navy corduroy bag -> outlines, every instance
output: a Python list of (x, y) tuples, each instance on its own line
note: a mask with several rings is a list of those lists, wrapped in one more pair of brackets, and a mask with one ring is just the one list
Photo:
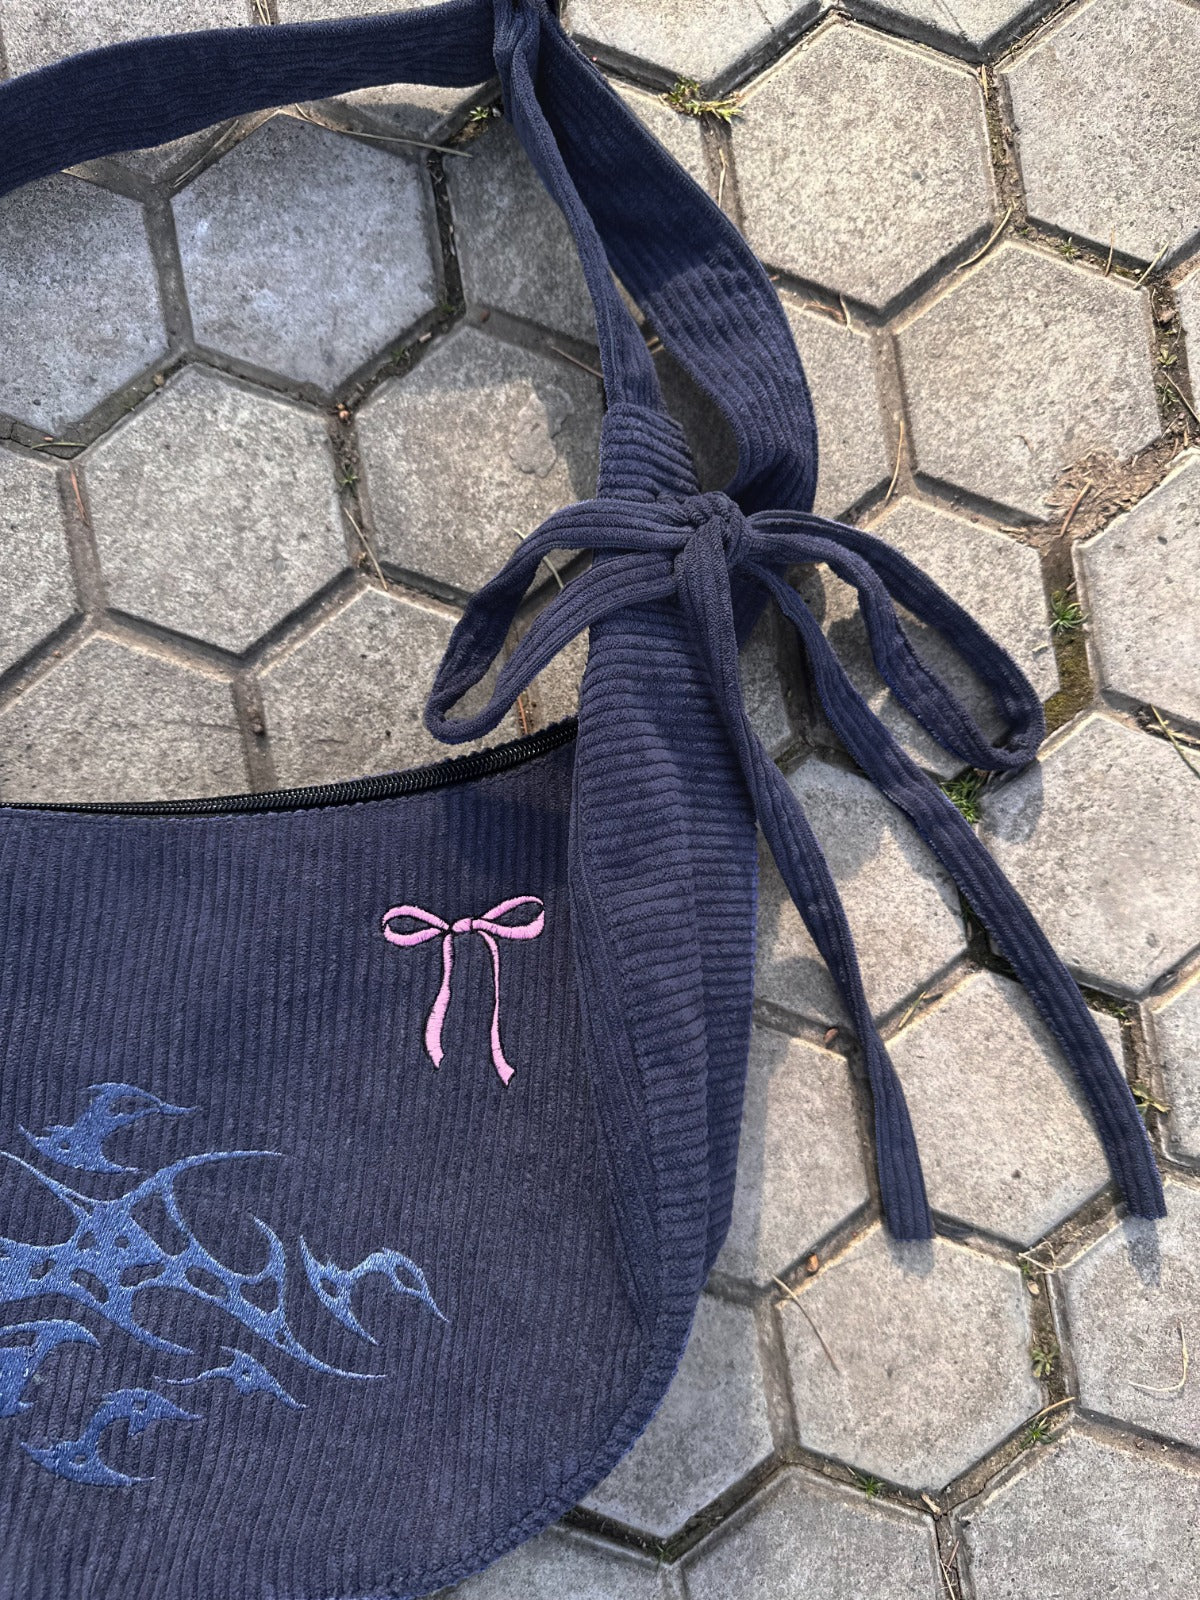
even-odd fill
[[(765, 599), (795, 625), (824, 711), (855, 761), (928, 842), (1028, 989), (1077, 1074), (1130, 1210), (1160, 1216), (1162, 1191), (1134, 1101), (1072, 980), (963, 817), (900, 749), (854, 689), (785, 571), (821, 561), (857, 589), (878, 668), (899, 700), (966, 766), (1011, 771), (1033, 759), (1043, 727), (1037, 698), (1015, 665), (966, 614), (883, 541), (811, 514), (816, 456), (811, 400), (771, 283), (726, 218), (656, 145), (562, 32), (546, 0), (459, 0), (428, 11), (334, 23), (188, 34), (98, 50), (0, 85), (0, 194), (71, 163), (176, 137), (235, 114), (397, 81), (469, 86), (499, 71), (507, 117), (573, 231), (594, 302), (607, 399), (597, 496), (553, 515), (467, 607), (433, 687), (426, 722), (445, 741), (479, 738), (572, 637), (591, 630), (578, 721), (454, 763), (327, 788), (187, 803), (0, 808), (0, 1594), (7, 1600), (357, 1600), (421, 1595), (468, 1575), (559, 1516), (610, 1470), (647, 1423), (673, 1374), (730, 1211), (751, 1007), (757, 822), (851, 1015), (872, 1093), (881, 1207), (894, 1237), (926, 1238), (932, 1225), (904, 1098), (869, 1012), (840, 899), (798, 801), (752, 731), (741, 701), (736, 654)], [(703, 493), (615, 274), (675, 356), (726, 413), (740, 462), (725, 492)], [(542, 556), (556, 549), (592, 551), (593, 563), (542, 612), (501, 671), (487, 709), (454, 722), (448, 713), (493, 665)], [(907, 644), (895, 601), (943, 633), (989, 686), (1010, 731), (995, 745)]]

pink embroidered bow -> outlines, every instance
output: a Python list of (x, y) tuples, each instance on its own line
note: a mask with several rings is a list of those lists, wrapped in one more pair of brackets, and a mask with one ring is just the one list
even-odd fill
[[(530, 940), (539, 936), (544, 927), (544, 907), (542, 899), (525, 895), (503, 901), (477, 917), (463, 917), (451, 924), (420, 907), (401, 905), (389, 909), (382, 918), (382, 932), (388, 941), (399, 946), (414, 946), (442, 936), (442, 976), (440, 988), (426, 1020), (424, 1039), (426, 1051), (437, 1068), (443, 1059), (442, 1026), (449, 1005), (454, 941), (457, 936), (476, 932), (484, 940), (491, 954), (494, 992), (491, 1026), (491, 1048), (493, 1064), (502, 1081), (507, 1084), (515, 1071), (504, 1056), (500, 1034), (500, 954), (498, 940)], [(537, 914), (527, 923), (513, 925), (497, 920), (524, 906), (538, 907)], [(388, 925), (400, 916), (425, 925), (411, 932), (400, 932)]]

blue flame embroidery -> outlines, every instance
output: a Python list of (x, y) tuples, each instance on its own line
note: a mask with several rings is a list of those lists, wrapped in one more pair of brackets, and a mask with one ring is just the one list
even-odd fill
[(23, 1442), (22, 1447), (30, 1457), (59, 1476), (75, 1482), (96, 1486), (122, 1487), (151, 1480), (124, 1475), (109, 1466), (99, 1455), (99, 1444), (104, 1431), (120, 1420), (127, 1421), (129, 1437), (136, 1437), (154, 1423), (165, 1421), (193, 1422), (203, 1420), (200, 1416), (183, 1410), (168, 1399), (149, 1389), (131, 1388), (105, 1395), (78, 1438), (59, 1440), (45, 1447), (35, 1447)]
[(54, 1124), (38, 1136), (20, 1128), (25, 1138), (41, 1155), (63, 1166), (89, 1173), (132, 1173), (139, 1169), (114, 1163), (104, 1155), (103, 1143), (111, 1134), (148, 1116), (157, 1115), (188, 1116), (196, 1109), (169, 1104), (150, 1092), (124, 1083), (107, 1082), (88, 1086), (92, 1098), (87, 1108), (73, 1124)]
[[(142, 1290), (170, 1291), (213, 1307), (282, 1355), (323, 1376), (362, 1381), (384, 1381), (386, 1374), (349, 1371), (322, 1360), (306, 1348), (287, 1321), (288, 1263), (284, 1243), (264, 1220), (251, 1217), (265, 1243), (265, 1261), (257, 1272), (243, 1274), (225, 1265), (201, 1243), (184, 1215), (174, 1187), (182, 1174), (226, 1162), (282, 1159), (276, 1151), (232, 1150), (190, 1155), (160, 1167), (119, 1197), (106, 1199), (83, 1194), (7, 1150), (0, 1156), (34, 1177), (67, 1211), (74, 1222), (69, 1239), (49, 1245), (0, 1236), (0, 1307), (49, 1296), (64, 1298), (151, 1349), (186, 1357), (196, 1352), (149, 1329), (137, 1317), (136, 1300)], [(145, 1481), (116, 1471), (98, 1454), (102, 1436), (116, 1421), (127, 1421), (129, 1438), (158, 1421), (202, 1421), (153, 1390), (129, 1388), (106, 1394), (78, 1437), (22, 1447), (39, 1466), (78, 1483), (119, 1487)], [(39, 1136), (24, 1135), (41, 1153), (85, 1172), (136, 1172), (109, 1162), (100, 1146), (110, 1132), (151, 1115), (185, 1115), (188, 1111), (124, 1084), (93, 1085), (93, 1101), (74, 1125), (55, 1125)], [(331, 1316), (359, 1339), (376, 1344), (353, 1310), (353, 1288), (366, 1277), (380, 1276), (399, 1297), (411, 1298), (441, 1322), (447, 1322), (420, 1267), (396, 1249), (376, 1249), (350, 1269), (318, 1261), (302, 1236), (298, 1246), (308, 1284)], [(69, 1342), (99, 1347), (100, 1341), (83, 1323), (61, 1320), (0, 1325), (0, 1419), (32, 1410), (21, 1393), (53, 1350)], [(162, 1384), (228, 1383), (241, 1397), (266, 1394), (296, 1412), (306, 1409), (254, 1354), (223, 1345), (228, 1362), (188, 1377), (155, 1379)], [(139, 1206), (155, 1206), (174, 1230), (170, 1250), (137, 1218)]]
[(293, 1409), (302, 1410), (306, 1407), (290, 1395), (264, 1365), (248, 1353), (223, 1346), (221, 1350), (231, 1358), (226, 1365), (205, 1371), (193, 1377), (181, 1379), (156, 1379), (160, 1383), (180, 1386), (193, 1385), (212, 1380), (228, 1380), (241, 1395), (266, 1394), (274, 1397)]
[[(32, 1408), (32, 1402), (21, 1400), (23, 1388), (33, 1378), (41, 1364), (55, 1350), (65, 1343), (83, 1343), (97, 1348), (100, 1342), (89, 1330), (71, 1320), (45, 1320), (0, 1326), (0, 1419), (7, 1419)], [(11, 1344), (6, 1342), (11, 1336), (20, 1336), (19, 1342)]]
[(409, 1258), (394, 1250), (378, 1250), (369, 1255), (355, 1267), (348, 1269), (339, 1268), (331, 1260), (321, 1265), (313, 1255), (302, 1236), (299, 1241), (303, 1264), (311, 1287), (331, 1314), (348, 1329), (373, 1344), (378, 1343), (362, 1326), (352, 1308), (352, 1293), (355, 1285), (363, 1278), (374, 1275), (384, 1278), (398, 1295), (414, 1297), (442, 1321), (447, 1320), (435, 1303), (424, 1274)]

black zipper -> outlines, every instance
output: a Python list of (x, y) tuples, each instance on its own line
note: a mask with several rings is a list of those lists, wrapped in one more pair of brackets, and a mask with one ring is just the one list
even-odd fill
[(193, 799), (120, 802), (0, 802), (0, 809), (81, 814), (155, 817), (216, 816), (291, 811), (336, 806), (415, 795), (506, 772), (570, 743), (576, 737), (577, 721), (571, 717), (548, 728), (498, 746), (408, 770), (307, 787)]

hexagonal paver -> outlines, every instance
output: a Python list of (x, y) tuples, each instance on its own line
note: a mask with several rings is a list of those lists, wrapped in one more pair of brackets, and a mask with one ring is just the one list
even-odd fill
[(704, 1296), (700, 1300), (686, 1352), (660, 1409), (631, 1452), (583, 1502), (586, 1507), (654, 1537), (667, 1538), (769, 1456), (772, 1448), (753, 1314), (749, 1308), (729, 1305)]
[(1195, 1515), (1198, 1478), (1151, 1450), (1139, 1452), (1075, 1432), (1052, 1446), (1024, 1454), (1011, 1474), (956, 1519), (969, 1560), (974, 1600), (1026, 1600), (1034, 1595), (1075, 1600), (1168, 1600), (1200, 1592), (1200, 1532)]
[(791, 741), (793, 730), (789, 707), (790, 693), (782, 673), (780, 657), (780, 641), (783, 629), (779, 618), (768, 608), (760, 618), (739, 657), (739, 674), (744, 704), (755, 732), (768, 750), (776, 754)]
[(507, 123), (497, 121), (468, 147), (470, 158), (448, 162), (446, 172), (464, 292), (468, 302), (498, 309), (554, 330), (590, 341), (596, 336), (592, 307), (570, 230)]
[(399, 566), (469, 594), (500, 567), (524, 537), (554, 509), (594, 492), (601, 412), (599, 384), (570, 365), (461, 327), (434, 347), (410, 375), (385, 383), (362, 409), (359, 422), (366, 487), (377, 533), (378, 554)]
[[(1108, 1168), (1075, 1078), (1029, 998), (1018, 985), (988, 972), (974, 975), (910, 1024), (891, 1042), (890, 1050), (911, 1110), (933, 1208), (1027, 1247), (1096, 1193), (1108, 1181)], [(1122, 1059), (1120, 1029), (1114, 1018), (1096, 1018), (1118, 1062)]]
[(1088, 1249), (1062, 1272), (1071, 1343), (1077, 1370), (1080, 1402), (1086, 1409), (1123, 1420), (1195, 1446), (1200, 1444), (1200, 1390), (1194, 1382), (1180, 1382), (1185, 1369), (1184, 1345), (1194, 1347), (1200, 1325), (1200, 1194), (1176, 1182), (1166, 1185), (1167, 1217), (1158, 1224), (1131, 1217)]
[[(1020, 665), (1043, 701), (1057, 689), (1058, 679), (1039, 559), (1034, 549), (984, 526), (913, 499), (895, 500), (883, 521), (869, 531), (897, 547), (978, 620)], [(822, 565), (804, 572), (798, 587), (817, 616), (854, 683), (891, 733), (921, 765), (945, 778), (962, 769), (961, 759), (943, 750), (890, 693), (876, 671), (855, 590)], [(940, 635), (899, 607), (908, 634), (921, 658), (953, 689), (992, 738), (1004, 730), (988, 690)]]
[(1090, 716), (1038, 762), (1011, 781), (986, 790), (982, 803), (984, 840), (1059, 952), (1083, 980), (1125, 994), (1140, 995), (1200, 942), (1200, 784), (1192, 779), (1169, 744), (1099, 716)]
[(1172, 1147), (1177, 1153), (1200, 1160), (1200, 978), (1199, 974), (1178, 992), (1166, 998), (1154, 1008), (1152, 1024), (1171, 1110), (1166, 1126)]
[(899, 351), (918, 471), (1036, 518), (1048, 515), (1045, 494), (1069, 466), (1095, 451), (1127, 458), (1160, 432), (1149, 352), (1149, 314), (1145, 296), (1119, 281), (1010, 244), (997, 248), (979, 265), (960, 275), (949, 292), (899, 334)]
[(1131, 699), (1152, 704), (1167, 714), (1200, 723), (1200, 449), (1182, 455), (1164, 481), (1134, 508), (1076, 549), (1077, 568), (1082, 576), (1091, 623), (1090, 638), (1103, 686)]
[[(1200, 344), (1200, 270), (1193, 269), (1178, 289), (1178, 295), (1183, 326), (1187, 337), (1193, 350)], [(1197, 380), (1193, 378), (1193, 394), (1195, 384)]]
[(98, 445), (84, 467), (93, 525), (112, 606), (238, 652), (329, 582), (346, 563), (346, 548), (337, 499), (333, 458), (322, 419), (297, 405), (252, 390), (197, 367), (188, 367)]
[(328, 389), (397, 337), (437, 304), (439, 279), (428, 182), (418, 161), (282, 114), (272, 118), (202, 174), (172, 202), (196, 341), (257, 366)]
[[(385, 84), (347, 93), (339, 98), (397, 127), (426, 139), (436, 139), (460, 109), (479, 96), (485, 85), (463, 88), (413, 84)], [(347, 18), (377, 14), (382, 11), (403, 12), (423, 8), (429, 0), (387, 0), (386, 6), (379, 0), (275, 0), (280, 23), (306, 23), (332, 18)]]
[(29, 688), (0, 714), (0, 797), (6, 800), (51, 801), (98, 801), (214, 795), (245, 790), (248, 778), (229, 684), (105, 637), (94, 637)]
[[(537, 677), (521, 698), (531, 727), (542, 728), (576, 714), (582, 677), (586, 666), (588, 651), (587, 634), (576, 637)], [(523, 634), (526, 629), (522, 626), (519, 631)]]
[[(887, 1014), (958, 957), (966, 946), (954, 885), (903, 818), (864, 777), (810, 759), (789, 780), (829, 861), (855, 939), (867, 997), (877, 1017)], [(814, 1020), (841, 1023), (846, 1020), (833, 984), (769, 855), (761, 859), (756, 996)]]
[(932, 1522), (908, 1509), (876, 1501), (810, 1473), (792, 1469), (783, 1474), (753, 1503), (748, 1515), (713, 1535), (686, 1563), (689, 1600), (800, 1600), (803, 1596), (831, 1600), (939, 1600), (942, 1594)]
[(0, 200), (0, 346), (6, 353), (0, 373), (0, 409), (32, 425), (58, 431), (150, 366), (164, 352), (165, 343), (156, 277), (139, 205), (79, 180), (61, 174), (17, 190)]
[(1018, 1270), (938, 1238), (930, 1247), (896, 1247), (877, 1226), (846, 1255), (823, 1270), (799, 1291), (807, 1319), (795, 1302), (785, 1300), (781, 1309), (802, 1445), (915, 1489), (939, 1489), (1002, 1440), (1041, 1405), (1041, 1392), (1030, 1371), (1027, 1299)]
[(0, 0), (0, 22), (9, 71), (14, 74), (26, 72), (73, 54), (148, 35), (237, 26), (250, 22), (248, 0), (89, 0), (64, 6), (52, 0)]
[[(267, 730), (278, 779), (289, 785), (350, 778), (462, 754), (470, 746), (443, 746), (426, 733), (422, 720), (425, 701), (454, 622), (444, 611), (371, 588), (360, 592), (350, 603), (266, 669), (260, 678)], [(492, 739), (496, 742), (519, 735), (515, 717), (510, 714)]]
[(614, 80), (611, 85), (627, 106), (685, 170), (706, 190), (711, 187), (709, 166), (705, 152), (701, 119), (680, 112), (667, 104), (663, 96), (649, 94)]
[(809, 1043), (755, 1026), (752, 1033), (731, 1225), (717, 1267), (729, 1274), (764, 1286), (814, 1247), (826, 1233), (866, 1202), (868, 1195), (861, 1142), (848, 1066), (843, 1058)]
[(1200, 15), (1178, 0), (1093, 0), (1045, 33), (1005, 72), (1017, 131), (1017, 149), (1030, 216), (1107, 248), (1111, 238), (1119, 249), (1150, 262), (1163, 251), (1168, 261), (1200, 228), (1200, 124), (1179, 109), (1190, 97), (1200, 69)]
[(791, 0), (708, 0), (702, 8), (686, 0), (663, 0), (651, 7), (638, 0), (566, 0), (563, 10), (565, 25), (584, 41), (680, 76), (708, 81), (722, 75), (747, 56), (767, 50), (779, 29), (798, 8)]
[(838, 516), (889, 479), (893, 464), (883, 426), (872, 341), (864, 330), (836, 323), (829, 315), (803, 309), (794, 296), (784, 294), (781, 298), (811, 388), (819, 439), (817, 494), (814, 508), (819, 515)]
[(1026, 16), (1040, 9), (1039, 0), (955, 0), (949, 5), (946, 0), (873, 0), (869, 9), (910, 24), (919, 36), (930, 36), (943, 46), (972, 59), (994, 52), (997, 44), (1012, 34), (1016, 25)]
[(642, 1600), (657, 1600), (663, 1593), (659, 1569), (651, 1562), (577, 1534), (566, 1536), (554, 1528), (537, 1539), (523, 1545), (480, 1574), (442, 1593), (466, 1600), (568, 1600)]
[(964, 68), (858, 27), (833, 25), (800, 47), (753, 87), (734, 129), (734, 146), (748, 238), (756, 251), (774, 266), (878, 308), (885, 308), (968, 239), (990, 227), (992, 183), (979, 85)]
[(13, 665), (64, 622), (76, 609), (71, 569), (53, 468), (0, 450), (0, 548), (5, 553), (0, 569), (0, 617), (4, 617), (0, 640), (0, 673)]

